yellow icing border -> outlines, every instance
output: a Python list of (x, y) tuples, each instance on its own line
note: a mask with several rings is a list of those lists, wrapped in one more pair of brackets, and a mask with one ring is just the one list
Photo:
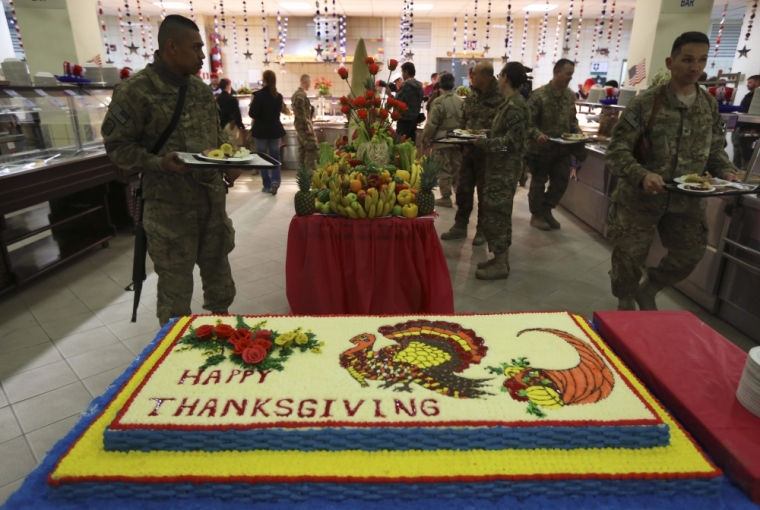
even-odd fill
[(146, 477), (238, 477), (252, 479), (259, 477), (304, 477), (346, 479), (366, 478), (383, 479), (411, 478), (508, 477), (567, 474), (572, 475), (622, 476), (634, 474), (692, 474), (708, 476), (718, 472), (673, 419), (587, 324), (584, 319), (574, 316), (584, 331), (595, 339), (602, 350), (670, 428), (671, 442), (669, 446), (644, 449), (509, 450), (431, 451), (328, 451), (306, 452), (295, 451), (201, 452), (107, 452), (103, 450), (103, 434), (105, 429), (181, 330), (193, 318), (182, 318), (135, 373), (106, 409), (63, 457), (51, 475), (52, 480), (75, 481), (80, 478), (118, 477), (122, 480)]

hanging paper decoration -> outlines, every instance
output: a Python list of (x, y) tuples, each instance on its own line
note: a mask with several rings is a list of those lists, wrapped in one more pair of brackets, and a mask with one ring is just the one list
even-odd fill
[(463, 52), (464, 56), (462, 61), (462, 65), (466, 65), (468, 64), (467, 57), (467, 29), (468, 15), (469, 14), (465, 13), (464, 23), (463, 36)]
[[(110, 46), (108, 42), (107, 35), (106, 25), (103, 17), (104, 15), (102, 6), (102, 2), (99, 0), (98, 3), (98, 13), (102, 34), (103, 44), (105, 48), (105, 55), (110, 56)], [(110, 57), (106, 60), (110, 61)], [(10, 22), (15, 24), (13, 21)]]
[(325, 42), (324, 47), (325, 53), (323, 56), (323, 62), (327, 63), (330, 59), (329, 36), (329, 26), (327, 21), (329, 14), (329, 4), (328, 0), (325, 0), (324, 14), (323, 19), (324, 32)]
[(455, 74), (456, 58), (456, 41), (457, 21), (457, 17), (454, 18), (453, 38), (452, 61), (451, 60), (452, 70), (452, 74)]
[(147, 16), (146, 18), (149, 37), (149, 50), (151, 57), (155, 54), (154, 48), (154, 41), (153, 37), (152, 26), (150, 16)]
[(129, 49), (127, 44), (126, 35), (122, 13), (121, 8), (117, 8), (119, 21), (120, 30), (122, 37), (122, 44), (124, 55), (124, 63), (131, 63), (131, 60), (129, 58)]
[(524, 65), (524, 59), (526, 44), (527, 33), (528, 29), (529, 15), (529, 11), (526, 11), (525, 16), (523, 33), (521, 47), (521, 53), (520, 60)]
[(575, 45), (574, 62), (577, 65), (579, 62), (578, 58), (579, 50), (583, 19), (584, 4), (584, 0), (581, 0), (577, 28)]
[(488, 6), (486, 26), (486, 36), (484, 49), (483, 53), (484, 57), (490, 49), (489, 45), (490, 30), (491, 8), (491, 0), (488, 1)]
[(124, 7), (125, 5), (125, 14), (127, 26), (127, 30), (129, 34), (131, 44), (132, 42), (133, 44), (133, 30), (131, 18), (131, 15), (129, 11), (129, 5), (128, 0), (125, 0)]
[(405, 54), (406, 36), (406, 21), (408, 0), (404, 0), (402, 11), (400, 26), (400, 35), (399, 39), (400, 43), (400, 57), (402, 61)]
[(285, 16), (283, 30), (282, 39), (280, 43), (280, 55), (281, 73), (286, 73), (285, 64), (284, 54), (286, 39), (287, 41), (288, 24), (289, 16)]
[(593, 35), (591, 53), (590, 59), (593, 60), (596, 52), (597, 40), (597, 33), (599, 25), (599, 18), (596, 18), (595, 21)]
[(473, 24), (472, 33), (472, 44), (471, 42), (473, 53), (477, 48), (477, 14), (478, 0), (474, 0)]
[(283, 63), (283, 42), (282, 23), (280, 11), (278, 9), (277, 14), (277, 18), (278, 44), (278, 54), (281, 67)]
[(625, 11), (621, 10), (619, 20), (619, 24), (618, 26), (617, 37), (615, 55), (614, 61), (616, 62), (620, 59), (618, 59), (620, 48), (621, 38), (623, 29), (624, 17), (624, 12)]
[(249, 48), (249, 33), (247, 11), (247, 7), (246, 0), (243, 0), (243, 6), (244, 28), (246, 51), (243, 55), (244, 55), (246, 60), (251, 60), (252, 54)]
[(346, 45), (346, 18), (342, 13), (339, 17), (340, 29), (340, 41), (341, 49), (340, 47), (341, 59), (341, 67), (345, 67)]
[[(339, 29), (336, 20), (336, 11), (335, 0), (332, 0), (332, 21), (331, 26), (333, 35), (332, 42), (332, 59), (333, 63), (338, 63), (338, 45), (337, 47)], [(337, 68), (333, 71), (337, 72)]]
[(606, 11), (606, 6), (607, 0), (602, 0), (602, 6), (601, 15), (598, 21), (599, 21), (597, 29), (598, 31), (598, 45), (601, 46), (604, 32), (605, 17)]
[(567, 54), (570, 50), (569, 43), (572, 29), (573, 9), (573, 0), (570, 0), (569, 10), (568, 15), (566, 22), (565, 36), (563, 50), (563, 55)]
[(212, 37), (213, 41), (213, 45), (211, 49), (211, 60), (212, 72), (217, 72), (217, 73), (222, 71), (221, 51), (219, 44), (220, 37), (219, 32), (219, 27), (217, 15), (217, 6), (218, 5), (214, 4), (214, 33)]
[(234, 49), (235, 61), (236, 64), (239, 64), (238, 41), (237, 43), (237, 31), (236, 24), (237, 26), (236, 16), (232, 17), (233, 40)]
[(540, 35), (540, 51), (538, 52), (537, 59), (538, 61), (539, 56), (542, 57), (546, 54), (545, 50), (547, 29), (548, 25), (548, 18), (549, 4), (548, 0), (546, 0), (546, 7), (544, 13), (544, 17), (542, 25), (542, 29)]
[[(716, 59), (721, 41), (722, 37), (722, 32), (723, 32), (728, 2), (726, 2), (723, 9), (721, 21), (719, 26), (719, 30), (716, 39), (715, 47), (714, 52), (713, 59)], [(714, 67), (715, 63), (713, 61), (712, 66)]]
[(504, 43), (505, 53), (503, 57), (502, 56), (503, 63), (507, 63), (511, 58), (511, 50), (512, 28), (512, 21), (511, 4), (511, 0), (508, 4), (508, 9), (506, 19), (505, 36)]
[(745, 36), (745, 41), (749, 41), (751, 33), (753, 26), (754, 20), (756, 15), (756, 11), (758, 6), (758, 1), (754, 1), (752, 6), (750, 18), (748, 22), (747, 32)]
[(508, 29), (509, 29), (509, 34), (508, 36), (509, 40), (509, 44), (507, 58), (508, 56), (508, 61), (512, 59), (513, 41), (514, 27), (515, 21), (511, 14), (511, 4), (509, 4), (509, 9), (510, 9), (508, 18), (510, 18)]
[(321, 33), (320, 16), (321, 12), (319, 6), (319, 1), (315, 2), (316, 8), (315, 24), (317, 31), (316, 33), (317, 45), (315, 49), (317, 62), (319, 60), (322, 54), (321, 37)]
[(414, 0), (409, 0), (409, 14), (408, 37), (408, 47), (409, 49), (404, 56), (404, 61), (411, 61), (413, 57), (413, 52), (412, 54), (411, 48), (413, 45), (413, 34), (414, 22), (413, 18), (414, 6)]
[[(145, 31), (144, 22), (142, 13), (140, 0), (136, 0), (137, 10), (141, 36), (142, 48), (145, 49), (147, 48), (146, 38)], [(143, 58), (146, 60), (150, 59), (151, 55), (146, 52), (143, 54)]]
[(160, 7), (162, 12), (161, 17), (162, 15), (162, 20), (166, 18), (166, 11), (164, 5), (163, 0), (160, 0)]
[(222, 31), (222, 35), (225, 36), (224, 32), (226, 29), (225, 13), (223, 0), (219, 1), (220, 12), (220, 16)]
[(190, 12), (192, 21), (195, 22), (196, 20), (194, 10), (193, 0), (189, 0)]
[(611, 45), (613, 26), (614, 28), (614, 16), (615, 12), (616, 0), (613, 0), (612, 3), (609, 21), (608, 25), (607, 44), (608, 49)]
[(553, 59), (552, 64), (556, 64), (558, 46), (560, 37), (560, 32), (562, 17), (561, 11), (558, 15), (557, 23), (555, 33), (554, 49), (553, 54)]
[(262, 30), (264, 49), (264, 59), (262, 62), (265, 67), (269, 67), (270, 62), (268, 59), (268, 42), (267, 27), (264, 6), (264, 1), (262, 0), (261, 3), (262, 25)]

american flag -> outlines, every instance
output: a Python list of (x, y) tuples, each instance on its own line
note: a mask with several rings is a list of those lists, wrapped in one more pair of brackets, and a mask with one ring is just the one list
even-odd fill
[(91, 63), (95, 63), (98, 67), (102, 67), (103, 64), (102, 63), (101, 55), (99, 54), (90, 60), (88, 61)]
[(629, 78), (628, 83), (629, 86), (634, 86), (639, 83), (643, 81), (646, 77), (646, 58), (638, 64), (634, 66), (629, 69), (628, 74)]

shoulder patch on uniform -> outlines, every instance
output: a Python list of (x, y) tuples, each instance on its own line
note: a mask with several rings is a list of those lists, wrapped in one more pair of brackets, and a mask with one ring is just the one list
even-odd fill
[(106, 136), (110, 135), (113, 131), (115, 127), (115, 123), (112, 118), (107, 118), (102, 125), (101, 130), (102, 134), (106, 135)]
[(640, 124), (640, 119), (634, 112), (630, 111), (625, 114), (624, 118), (629, 124), (635, 128), (638, 128)]
[(109, 107), (109, 111), (117, 121), (124, 125), (131, 119), (131, 116), (121, 107), (116, 102), (112, 102)]
[(520, 115), (516, 114), (512, 114), (512, 115), (507, 116), (507, 122), (509, 126), (510, 126), (521, 123), (521, 119)]

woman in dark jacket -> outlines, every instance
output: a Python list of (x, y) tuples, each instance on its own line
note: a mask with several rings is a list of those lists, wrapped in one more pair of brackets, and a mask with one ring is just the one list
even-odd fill
[[(263, 72), (264, 87), (253, 94), (253, 99), (250, 106), (249, 115), (254, 121), (250, 134), (256, 139), (257, 152), (268, 153), (273, 158), (280, 161), (280, 140), (286, 135), (280, 120), (280, 114), (283, 108), (283, 96), (276, 91), (276, 74), (270, 70)], [(263, 191), (276, 195), (281, 182), (281, 167), (277, 166), (271, 170), (262, 169)]]
[[(226, 79), (222, 79), (219, 83), (219, 87), (222, 91), (216, 99), (220, 109), (220, 118), (221, 126), (229, 138), (235, 131), (235, 129), (244, 130), (244, 126), (238, 100), (231, 93), (232, 89), (230, 80)], [(230, 141), (237, 140), (237, 135), (236, 137)]]

